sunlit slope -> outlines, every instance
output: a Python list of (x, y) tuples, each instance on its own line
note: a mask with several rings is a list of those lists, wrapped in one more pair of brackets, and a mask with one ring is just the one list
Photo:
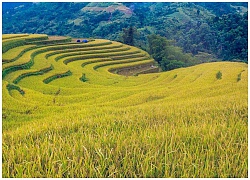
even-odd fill
[[(46, 41), (46, 45), (36, 44), (24, 44), (11, 48), (2, 55), (7, 59), (14, 59), (3, 64), (2, 98), (3, 156), (3, 177), (247, 177), (248, 163), (248, 138), (247, 134), (248, 118), (248, 64), (232, 62), (220, 62), (203, 64), (186, 68), (182, 68), (167, 72), (126, 76), (115, 74), (120, 68), (129, 67), (138, 67), (143, 64), (148, 64), (150, 68), (155, 63), (147, 53), (139, 49), (116, 42), (100, 39), (86, 43), (66, 42), (58, 42), (48, 43), (48, 39), (39, 40)], [(25, 38), (21, 35), (13, 38)], [(12, 38), (6, 35), (7, 40)]]

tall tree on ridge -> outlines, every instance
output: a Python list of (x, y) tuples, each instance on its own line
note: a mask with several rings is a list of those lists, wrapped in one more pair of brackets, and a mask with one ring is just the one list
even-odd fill
[(134, 46), (134, 33), (135, 29), (131, 26), (129, 28), (125, 29), (124, 27), (123, 32), (122, 39), (123, 37), (123, 43), (133, 46)]

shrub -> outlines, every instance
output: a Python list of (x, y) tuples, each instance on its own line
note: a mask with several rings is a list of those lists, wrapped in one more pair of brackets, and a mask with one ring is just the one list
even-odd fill
[(85, 73), (83, 73), (81, 78), (79, 78), (82, 82), (86, 82), (87, 80)]
[(238, 83), (241, 79), (241, 74), (242, 73), (238, 74), (237, 81)]
[(177, 60), (173, 60), (169, 61), (165, 59), (161, 62), (161, 66), (165, 72), (166, 71), (173, 70), (173, 69), (180, 68), (185, 66), (185, 63), (182, 62)]
[(222, 74), (219, 70), (216, 75), (216, 78), (219, 79), (217, 80), (222, 79)]
[(185, 65), (183, 62), (175, 60), (173, 60), (166, 66), (166, 70), (172, 70), (178, 68), (184, 67)]

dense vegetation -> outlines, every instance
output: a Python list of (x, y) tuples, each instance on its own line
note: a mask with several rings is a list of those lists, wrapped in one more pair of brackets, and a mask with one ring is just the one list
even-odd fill
[(51, 35), (69, 35), (73, 37), (86, 37), (103, 38), (124, 42), (124, 29), (131, 27), (135, 28), (134, 41), (134, 45), (150, 52), (148, 40), (148, 35), (156, 34), (176, 42), (173, 45), (181, 47), (184, 52), (193, 54), (200, 61), (214, 61), (219, 59), (233, 61), (240, 61), (247, 62), (248, 46), (248, 36), (247, 32), (248, 26), (247, 11), (248, 6), (247, 3), (160, 3), (139, 3), (135, 2), (121, 3), (86, 3), (35, 3), (26, 8), (21, 6), (14, 9), (7, 9), (3, 11), (3, 33), (43, 33)]
[(152, 56), (160, 65), (163, 70), (172, 70), (177, 68), (189, 66), (200, 63), (200, 62), (193, 58), (191, 54), (187, 54), (183, 53), (181, 48), (174, 46), (173, 45), (173, 41), (170, 41), (165, 38), (158, 35), (151, 35), (149, 36), (148, 37), (149, 47), (149, 51)]
[(247, 62), (248, 61), (247, 57), (248, 47), (248, 30), (247, 32), (248, 25), (247, 12), (243, 16), (237, 13), (233, 13), (235, 14), (230, 14), (224, 15), (220, 17), (216, 16), (207, 23), (198, 23), (196, 24), (192, 23), (189, 25), (181, 28), (186, 29), (187, 33), (181, 37), (177, 44), (183, 47), (186, 52), (190, 52), (193, 54), (198, 54), (198, 52), (206, 52), (216, 54), (220, 58), (224, 60), (235, 60)]
[[(89, 39), (89, 43), (77, 43), (69, 37), (49, 37), (45, 35), (12, 34), (3, 36), (2, 94), (2, 174), (3, 178), (17, 177), (30, 178), (41, 177), (48, 178), (57, 177), (61, 178), (106, 177), (204, 177), (248, 177), (248, 65), (241, 62), (220, 62), (206, 63), (186, 68), (181, 68), (166, 72), (146, 74), (141, 70), (145, 65), (151, 69), (155, 63), (146, 52), (134, 47), (117, 42), (101, 39)], [(159, 60), (166, 62), (166, 68), (170, 68), (169, 59), (176, 59), (179, 54), (175, 54), (171, 57), (166, 56), (165, 52), (177, 52), (170, 42), (160, 36), (151, 35), (149, 39), (151, 44), (162, 42), (165, 48), (161, 51), (153, 46), (151, 50), (154, 57), (158, 60), (158, 54), (162, 53), (164, 58)], [(128, 76), (118, 75), (123, 70), (135, 72)], [(175, 66), (182, 63), (176, 61)], [(180, 60), (187, 59), (180, 56)]]

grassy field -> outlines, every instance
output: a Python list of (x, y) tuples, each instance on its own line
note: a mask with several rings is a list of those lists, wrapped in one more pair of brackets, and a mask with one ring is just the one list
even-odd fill
[[(2, 71), (3, 76), (2, 85), (2, 178), (15, 177), (125, 177), (248, 177), (248, 68), (247, 64), (235, 62), (222, 62), (206, 63), (191, 67), (178, 69), (167, 72), (124, 76), (113, 73), (124, 67), (136, 67), (140, 73), (140, 65), (154, 62), (147, 53), (139, 49), (113, 41), (96, 39), (87, 43), (65, 42), (47, 39), (42, 35), (3, 35), (3, 39), (8, 47), (2, 56), (7, 60), (3, 62)], [(36, 41), (47, 41), (45, 45)], [(17, 40), (22, 39), (22, 44)]]

